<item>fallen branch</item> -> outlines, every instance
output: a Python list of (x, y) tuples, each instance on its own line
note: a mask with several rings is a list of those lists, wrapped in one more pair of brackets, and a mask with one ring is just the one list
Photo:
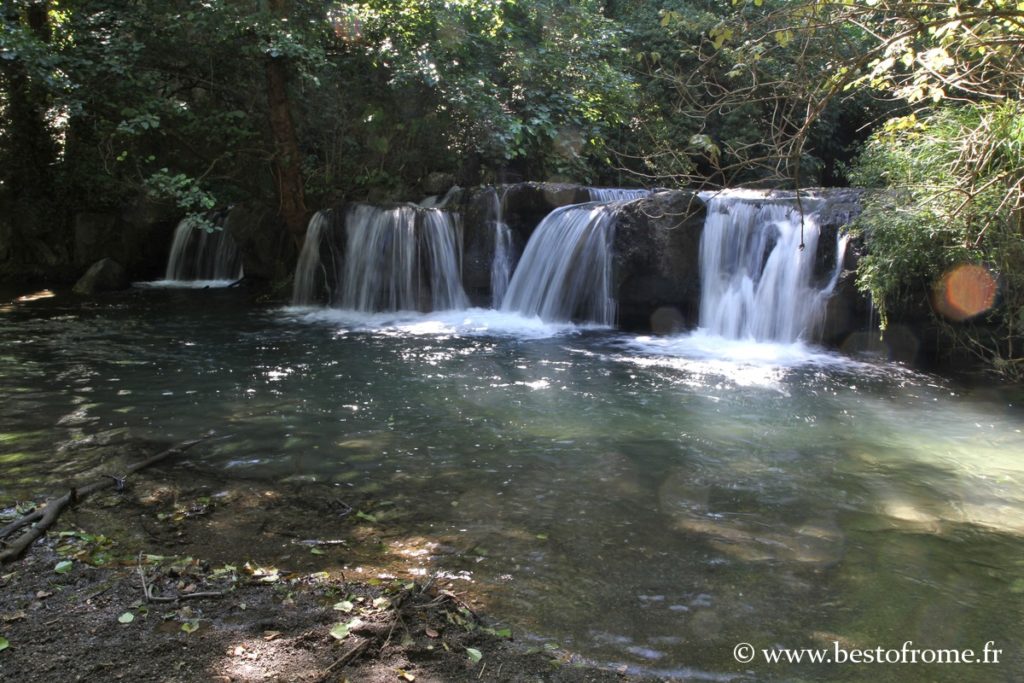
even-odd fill
[(128, 474), (132, 474), (157, 463), (171, 456), (182, 453), (195, 445), (212, 437), (212, 432), (200, 438), (184, 442), (157, 454), (147, 459), (129, 466), (121, 477), (108, 476), (80, 487), (73, 487), (64, 495), (47, 503), (44, 509), (36, 511), (6, 526), (0, 532), (1, 539), (30, 524), (29, 529), (11, 542), (0, 540), (0, 544), (6, 547), (0, 554), (0, 564), (8, 563), (16, 559), (51, 527), (65, 508), (102, 489), (122, 484)]
[(142, 553), (140, 553), (138, 564), (138, 572), (140, 576), (142, 589), (147, 602), (157, 602), (162, 603), (177, 602), (184, 599), (206, 598), (221, 597), (226, 594), (224, 591), (215, 591), (199, 592), (178, 594), (174, 596), (154, 596), (152, 593), (152, 587), (147, 584), (145, 572), (142, 565)]
[(352, 648), (345, 654), (330, 666), (317, 681), (321, 682), (329, 680), (331, 673), (337, 669), (342, 667), (356, 658), (360, 655), (369, 647), (371, 640), (364, 640)]
[(0, 539), (4, 539), (19, 529), (40, 519), (43, 517), (43, 509), (37, 509), (1, 528), (0, 529)]

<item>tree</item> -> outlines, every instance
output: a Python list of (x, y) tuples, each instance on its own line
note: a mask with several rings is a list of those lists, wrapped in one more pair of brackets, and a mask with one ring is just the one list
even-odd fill
[(51, 106), (46, 80), (53, 77), (48, 71), (51, 33), (47, 2), (20, 2), (5, 0), (2, 7), (3, 32), (0, 36), (0, 106), (5, 124), (0, 125), (0, 208), (8, 222), (0, 239), (0, 259), (6, 257), (23, 263), (55, 266), (66, 259), (69, 247), (65, 238), (54, 228), (64, 222), (56, 197), (56, 179), (54, 174), (57, 152), (47, 115)]
[[(270, 124), (275, 148), (274, 165), (277, 182), (280, 211), (286, 227), (300, 245), (309, 215), (305, 205), (305, 194), (298, 141), (292, 115), (288, 87), (289, 78), (284, 59), (284, 51), (271, 45), (266, 52), (266, 85)], [(287, 36), (288, 13), (285, 0), (269, 0), (271, 15), (279, 33)]]

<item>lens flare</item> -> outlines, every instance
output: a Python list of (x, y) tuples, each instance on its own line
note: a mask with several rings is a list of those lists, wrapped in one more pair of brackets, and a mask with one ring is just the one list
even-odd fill
[(936, 310), (944, 316), (955, 321), (963, 321), (987, 311), (994, 305), (997, 291), (997, 282), (990, 272), (983, 266), (975, 264), (962, 264), (946, 272), (939, 281), (935, 292), (934, 303)]

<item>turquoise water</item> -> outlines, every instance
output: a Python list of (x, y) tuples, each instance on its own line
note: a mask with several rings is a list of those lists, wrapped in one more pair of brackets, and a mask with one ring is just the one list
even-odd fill
[[(492, 311), (474, 310), (427, 316), (375, 316), (252, 306), (242, 292), (147, 289), (88, 304), (62, 296), (5, 306), (0, 313), (0, 504), (36, 494), (92, 468), (62, 444), (123, 427), (137, 437), (171, 443), (213, 429), (228, 437), (199, 447), (189, 456), (191, 469), (252, 481), (287, 495), (303, 483), (374, 512), (384, 545), (408, 575), (443, 575), (512, 625), (523, 640), (552, 643), (599, 664), (694, 680), (1012, 680), (1024, 667), (1020, 633), (1024, 604), (1024, 418), (1010, 389), (970, 390), (893, 365), (858, 362), (800, 346), (770, 346), (695, 336), (654, 340), (594, 328), (556, 327)], [(733, 659), (734, 644), (747, 641), (757, 648), (829, 646), (835, 639), (851, 647), (981, 648), (989, 640), (1003, 650), (1001, 665), (742, 665)], [(313, 517), (297, 534), (317, 537), (321, 522)]]

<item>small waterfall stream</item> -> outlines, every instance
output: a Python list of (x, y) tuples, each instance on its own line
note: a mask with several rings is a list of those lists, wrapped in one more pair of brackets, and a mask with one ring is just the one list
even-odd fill
[(614, 213), (606, 204), (590, 203), (562, 207), (553, 211), (541, 221), (528, 243), (501, 305), (501, 310), (529, 316), (539, 316), (542, 320), (554, 322), (579, 320), (611, 326), (615, 319), (615, 303), (612, 291), (612, 245), (615, 217)]
[(462, 234), (450, 212), (407, 205), (385, 207), (357, 204), (348, 209), (345, 220), (346, 245), (343, 258), (335, 258), (337, 264), (328, 269), (321, 261), (322, 244), (325, 239), (333, 240), (334, 220), (331, 211), (318, 212), (311, 220), (296, 270), (292, 301), (296, 305), (315, 305), (322, 280), (339, 294), (331, 297), (331, 303), (340, 308), (364, 312), (462, 309), (468, 306), (468, 299), (461, 284)]
[(413, 310), (418, 309), (414, 277), (416, 270), (415, 207), (410, 206), (381, 208), (368, 205), (358, 205), (350, 209), (346, 220), (347, 238), (346, 257), (343, 270), (340, 308), (369, 312), (378, 311)]
[(493, 188), (488, 194), (490, 220), (492, 225), (494, 242), (494, 253), (492, 261), (490, 277), (492, 304), (492, 308), (499, 309), (507, 291), (515, 265), (511, 230), (504, 220), (503, 214), (504, 190), (500, 193)]
[(829, 282), (816, 286), (812, 279), (819, 235), (816, 212), (821, 209), (821, 202), (812, 198), (804, 199), (803, 229), (801, 234), (801, 214), (792, 200), (774, 200), (761, 193), (724, 192), (704, 196), (708, 209), (700, 247), (701, 283), (700, 327), (710, 333), (728, 338), (791, 343), (805, 338), (820, 320), (826, 301), (838, 281), (847, 238), (839, 238), (835, 268)]
[(595, 201), (605, 203), (625, 201), (630, 201), (643, 198), (649, 195), (650, 191), (645, 189), (625, 188), (588, 188), (592, 200)]
[(292, 300), (293, 305), (307, 306), (316, 303), (318, 278), (323, 268), (321, 261), (320, 251), (324, 233), (331, 228), (331, 210), (317, 211), (310, 219), (295, 271)]
[(183, 219), (176, 228), (165, 273), (166, 280), (175, 281), (239, 280), (243, 275), (242, 260), (234, 240), (222, 227), (223, 216), (217, 222), (218, 230), (209, 231), (194, 227), (190, 218)]
[(421, 213), (422, 221), (420, 235), (420, 241), (426, 257), (426, 268), (429, 275), (432, 310), (441, 310), (462, 309), (468, 307), (469, 301), (464, 291), (461, 280), (461, 269), (462, 239), (451, 214), (438, 210), (426, 210)]

